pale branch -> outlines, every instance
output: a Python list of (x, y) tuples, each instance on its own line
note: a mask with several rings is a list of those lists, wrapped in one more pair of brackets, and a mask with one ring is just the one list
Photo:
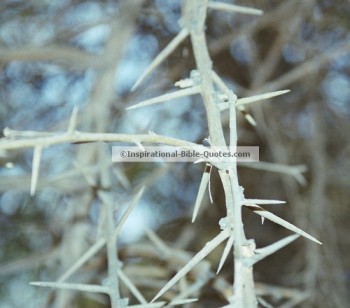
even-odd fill
[(75, 144), (97, 142), (121, 142), (138, 144), (136, 143), (148, 143), (163, 144), (178, 147), (182, 147), (190, 149), (198, 147), (199, 145), (188, 141), (160, 135), (152, 134), (136, 134), (132, 135), (128, 134), (100, 133), (88, 133), (77, 131), (73, 134), (61, 133), (51, 133), (48, 135), (43, 136), (40, 131), (37, 138), (35, 132), (31, 132), (30, 137), (26, 137), (27, 132), (23, 132), (23, 136), (19, 139), (20, 135), (18, 131), (16, 131), (16, 139), (12, 139), (11, 134), (11, 130), (7, 128), (4, 131), (5, 138), (0, 139), (0, 150), (8, 150), (28, 148), (34, 148), (37, 146), (44, 146), (46, 147), (54, 145), (72, 143), (70, 144)]
[[(205, 34), (205, 23), (208, 6), (208, 0), (185, 0), (183, 14), (187, 29), (190, 29), (191, 38), (197, 69), (200, 75), (202, 89), (201, 93), (206, 111), (210, 141), (212, 146), (222, 146), (226, 145), (222, 127), (220, 110), (217, 104), (217, 96), (215, 85), (217, 85), (228, 98), (230, 109), (230, 146), (237, 146), (236, 101), (236, 97), (231, 90), (229, 90), (219, 78), (215, 80), (215, 75), (212, 70), (212, 64), (207, 45)], [(228, 229), (232, 232), (234, 237), (234, 283), (233, 287), (235, 296), (230, 302), (238, 307), (249, 306), (255, 306), (256, 302), (252, 272), (250, 268), (244, 267), (242, 261), (244, 259), (243, 248), (246, 241), (243, 226), (241, 214), (241, 203), (240, 188), (238, 183), (236, 163), (230, 166), (226, 164), (212, 164), (219, 169), (219, 174), (224, 188), (228, 222), (228, 227), (223, 232)], [(179, 275), (176, 275), (162, 290), (166, 289)]]
[(215, 97), (214, 84), (212, 78), (212, 62), (209, 55), (205, 34), (205, 22), (206, 18), (208, 1), (204, 0), (197, 0), (191, 1), (185, 0), (183, 10), (183, 18), (186, 28), (188, 28), (190, 32), (190, 36), (197, 68), (201, 81), (201, 93), (206, 111), (209, 133), (212, 144), (224, 146), (226, 144), (221, 123), (220, 112), (215, 102)]

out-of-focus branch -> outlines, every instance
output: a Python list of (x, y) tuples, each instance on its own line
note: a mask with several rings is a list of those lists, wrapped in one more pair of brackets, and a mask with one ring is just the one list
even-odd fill
[(0, 48), (0, 63), (6, 64), (13, 61), (35, 61), (42, 62), (47, 61), (59, 64), (63, 64), (69, 68), (81, 69), (96, 68), (100, 67), (106, 63), (101, 62), (100, 56), (95, 55), (87, 53), (72, 47), (58, 46), (50, 45), (52, 46), (44, 46), (40, 47), (34, 46), (23, 46), (20, 48)]
[(280, 77), (270, 82), (265, 83), (263, 86), (259, 87), (259, 91), (273, 91), (285, 87), (298, 80), (306, 77), (318, 71), (331, 60), (339, 56), (349, 54), (350, 52), (350, 44), (345, 44), (345, 45), (331, 49), (326, 53), (316, 56), (312, 59), (300, 65), (291, 71), (286, 73)]

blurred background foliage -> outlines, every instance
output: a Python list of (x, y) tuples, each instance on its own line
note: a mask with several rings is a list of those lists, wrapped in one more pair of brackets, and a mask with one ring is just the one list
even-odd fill
[[(350, 71), (349, 1), (309, 0), (302, 1), (244, 0), (228, 2), (262, 9), (266, 13), (262, 17), (214, 12), (210, 12), (207, 22), (207, 38), (215, 69), (239, 97), (277, 90), (292, 89), (287, 95), (251, 106), (247, 110), (258, 123), (254, 128), (239, 114), (239, 145), (259, 145), (261, 161), (290, 165), (307, 165), (306, 184), (299, 183), (292, 175), (240, 167), (239, 175), (246, 197), (287, 200), (287, 206), (269, 209), (300, 227), (322, 241), (323, 247), (302, 239), (258, 264), (255, 269), (255, 280), (261, 284), (259, 290), (275, 290), (296, 301), (298, 307), (349, 307), (350, 271), (350, 243), (348, 239), (350, 167), (349, 159)], [(126, 107), (145, 99), (173, 90), (175, 81), (187, 77), (195, 66), (190, 43), (186, 41), (133, 93), (130, 88), (149, 63), (180, 29), (181, 1), (165, 0), (123, 1), (39, 0), (25, 1), (3, 0), (0, 5), (0, 129), (56, 132), (65, 130), (73, 107), (79, 106), (78, 130), (90, 132), (141, 133), (153, 132), (200, 143), (207, 137), (205, 111), (198, 96), (126, 112)], [(95, 192), (104, 188), (99, 173), (100, 164), (110, 164), (113, 182), (108, 189), (117, 201), (116, 216), (137, 188), (147, 183), (147, 191), (126, 225), (121, 240), (120, 257), (128, 270), (137, 265), (160, 266), (172, 273), (165, 263), (137, 253), (146, 241), (142, 229), (147, 226), (155, 230), (165, 240), (186, 251), (198, 251), (218, 230), (218, 220), (225, 215), (223, 193), (217, 175), (213, 172), (211, 182), (214, 205), (205, 206), (195, 224), (190, 224), (190, 217), (200, 180), (203, 166), (186, 163), (116, 164), (99, 161), (95, 151), (98, 144), (51, 146), (44, 150), (37, 193), (33, 198), (29, 194), (33, 149), (0, 152), (0, 307), (108, 307), (106, 297), (71, 292), (61, 297), (51, 290), (30, 287), (27, 282), (35, 280), (55, 280), (95, 240), (101, 203)], [(255, 239), (260, 248), (290, 233), (267, 221), (263, 226), (253, 213), (243, 212), (248, 237)], [(91, 260), (73, 280), (77, 281), (101, 283), (106, 272), (106, 260), (102, 252)], [(216, 307), (226, 302), (209, 282), (202, 290), (198, 307)], [(154, 277), (142, 285), (148, 276), (147, 272), (138, 272), (140, 287), (150, 299), (159, 288)], [(232, 277), (232, 262), (228, 261), (221, 274), (228, 282)], [(265, 298), (274, 305), (282, 306), (283, 300), (276, 295)], [(209, 256), (214, 269), (220, 256), (220, 250)], [(221, 120), (228, 126), (228, 115), (224, 112)]]

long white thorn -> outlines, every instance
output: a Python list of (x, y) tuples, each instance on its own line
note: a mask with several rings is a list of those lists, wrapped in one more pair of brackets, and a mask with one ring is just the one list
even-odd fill
[(135, 208), (144, 192), (145, 188), (145, 186), (143, 186), (137, 193), (135, 197), (133, 199), (131, 203), (123, 214), (120, 220), (114, 230), (112, 235), (113, 237), (117, 237), (130, 214), (133, 210)]
[(301, 236), (299, 234), (296, 234), (289, 236), (278, 241), (270, 245), (263, 248), (255, 249), (255, 254), (248, 259), (248, 260), (244, 261), (249, 267), (252, 266), (259, 261), (274, 253), (290, 243), (297, 239), (297, 238)]
[(77, 261), (59, 278), (57, 282), (62, 283), (66, 280), (75, 272), (85, 263), (93, 257), (106, 243), (106, 238), (102, 238), (98, 239)]
[(68, 135), (69, 134), (73, 134), (76, 128), (77, 124), (77, 118), (78, 110), (79, 110), (77, 106), (75, 105), (72, 111), (72, 112), (69, 123), (67, 130)]
[(158, 55), (151, 63), (146, 69), (143, 74), (139, 77), (133, 86), (131, 90), (132, 91), (134, 91), (147, 76), (159, 65), (164, 61), (189, 34), (189, 31), (185, 28), (183, 28), (169, 43)]
[(194, 222), (196, 218), (200, 208), (205, 192), (206, 188), (208, 185), (210, 178), (210, 174), (212, 167), (210, 164), (206, 164), (202, 177), (199, 188), (195, 203), (194, 210), (193, 209), (192, 223)]
[(151, 302), (152, 303), (158, 299), (160, 297), (167, 291), (172, 287), (183, 277), (195, 266), (202, 260), (219, 245), (227, 238), (228, 238), (230, 234), (230, 229), (229, 231), (228, 228), (219, 233), (215, 238), (208, 242), (206, 244), (180, 271), (163, 287), (153, 299)]
[(292, 224), (279, 217), (268, 211), (257, 205), (244, 205), (248, 208), (257, 214), (286, 228), (298, 234), (315, 242), (321, 245), (323, 244), (315, 238), (299, 228)]
[(209, 2), (208, 7), (212, 9), (224, 11), (231, 13), (241, 13), (245, 14), (262, 15), (263, 13), (263, 11), (258, 9), (241, 6), (229, 4), (228, 3), (216, 2)]
[[(281, 90), (279, 91), (269, 92), (257, 95), (237, 99), (236, 103), (236, 107), (242, 111), (242, 109), (244, 105), (264, 100), (268, 99), (285, 94), (291, 91), (289, 90)], [(228, 109), (229, 106), (227, 102), (223, 102), (218, 104), (220, 111), (224, 111), (224, 110)]]
[(282, 90), (278, 91), (270, 92), (258, 95), (242, 98), (238, 99), (236, 103), (236, 105), (244, 105), (259, 101), (268, 99), (274, 97), (282, 95), (287, 93), (291, 91), (289, 90)]
[(195, 86), (193, 87), (184, 89), (169, 93), (153, 98), (146, 100), (131, 106), (125, 109), (129, 110), (143, 107), (158, 103), (162, 103), (171, 100), (186, 96), (193, 95), (200, 93), (201, 88), (199, 87), (201, 86)]
[(277, 200), (273, 200), (257, 199), (244, 199), (243, 202), (245, 204), (261, 204), (259, 205), (266, 204), (283, 204), (287, 203), (285, 201)]
[(232, 247), (233, 247), (234, 238), (233, 233), (229, 238), (227, 242), (221, 258), (220, 261), (216, 274), (218, 274), (222, 268)]
[(33, 196), (34, 196), (36, 189), (39, 175), (40, 165), (42, 150), (43, 149), (42, 146), (36, 146), (34, 149), (32, 165), (32, 171), (31, 182), (30, 195)]

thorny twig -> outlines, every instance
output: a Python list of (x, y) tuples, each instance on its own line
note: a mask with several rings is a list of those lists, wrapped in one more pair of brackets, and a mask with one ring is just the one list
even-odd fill
[[(257, 299), (253, 277), (253, 265), (257, 262), (293, 241), (300, 235), (319, 243), (316, 239), (300, 229), (258, 206), (257, 204), (280, 203), (276, 200), (268, 200), (246, 199), (239, 184), (236, 163), (220, 161), (214, 165), (219, 171), (225, 194), (226, 217), (220, 221), (221, 232), (204, 246), (157, 294), (152, 302), (159, 298), (190, 271), (221, 243), (228, 239), (219, 267), (219, 272), (232, 246), (234, 254), (234, 262), (232, 295), (229, 299), (229, 307), (257, 307)], [(196, 63), (197, 75), (191, 86), (135, 105), (128, 109), (141, 107), (188, 95), (201, 94), (206, 112), (211, 146), (227, 146), (221, 121), (221, 112), (229, 108), (230, 130), (229, 147), (237, 147), (236, 109), (243, 105), (287, 93), (288, 90), (267, 93), (251, 97), (237, 99), (236, 95), (226, 86), (219, 76), (213, 73), (212, 64), (205, 36), (205, 25), (208, 8), (240, 13), (261, 14), (260, 10), (204, 0), (184, 0), (181, 31), (157, 57), (140, 77), (132, 89), (137, 87), (148, 74), (158, 66), (186, 37), (190, 36)], [(116, 240), (121, 227), (134, 205), (126, 213), (116, 228), (114, 224), (114, 203), (110, 195), (100, 191), (99, 196), (103, 202), (106, 212), (106, 229), (104, 235), (67, 270), (57, 282), (33, 282), (32, 285), (104, 293), (110, 295), (112, 307), (122, 307), (127, 306), (128, 299), (122, 299), (119, 289), (119, 279), (123, 282), (140, 302), (140, 307), (163, 307), (166, 302), (160, 302), (147, 304), (146, 300), (122, 269), (122, 265), (118, 259)], [(112, 142), (131, 142), (141, 147), (144, 142), (165, 144), (193, 149), (202, 148), (198, 144), (154, 134), (144, 135), (112, 134), (100, 133), (105, 128), (102, 124), (98, 128), (98, 133), (83, 133), (76, 130), (77, 109), (74, 108), (67, 131), (61, 134), (55, 133), (19, 132), (8, 129), (4, 131), (5, 139), (0, 141), (0, 149), (6, 150), (34, 148), (32, 177), (30, 193), (34, 195), (37, 185), (42, 150), (46, 147), (61, 143)], [(242, 206), (246, 206), (254, 212), (287, 228), (298, 234), (290, 236), (264, 248), (256, 249), (254, 241), (246, 239), (242, 219)], [(107, 246), (108, 268), (107, 286), (68, 283), (63, 282), (69, 277), (105, 245)], [(208, 182), (212, 165), (209, 160), (200, 185), (193, 216), (194, 222)], [(172, 301), (169, 305), (178, 305), (190, 302), (194, 299), (182, 299), (201, 287), (204, 282), (198, 280), (192, 287), (191, 292), (184, 292)], [(286, 84), (301, 72), (298, 71), (264, 87), (276, 89), (276, 84)], [(105, 165), (100, 174), (110, 188), (110, 177)], [(112, 92), (112, 86), (110, 82), (102, 104), (107, 105)], [(274, 171), (289, 171), (300, 179), (302, 171), (288, 170), (284, 165)], [(107, 70), (102, 77), (111, 80), (112, 70)], [(314, 69), (315, 64), (311, 63), (306, 69)], [(113, 55), (113, 49), (109, 48), (109, 56)], [(167, 254), (167, 248), (159, 244)], [(104, 155), (100, 150), (100, 158)], [(137, 200), (143, 192), (137, 195)]]

